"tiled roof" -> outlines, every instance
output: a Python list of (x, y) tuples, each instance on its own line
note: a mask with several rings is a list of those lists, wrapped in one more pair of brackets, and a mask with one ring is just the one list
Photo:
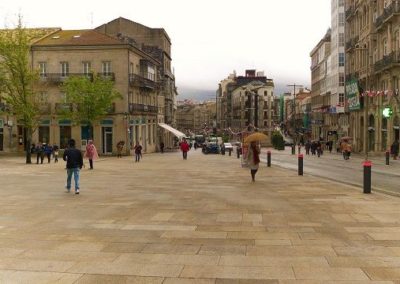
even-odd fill
[(33, 46), (57, 46), (92, 45), (116, 45), (123, 44), (123, 42), (104, 34), (97, 32), (93, 30), (61, 30), (52, 34), (36, 42)]

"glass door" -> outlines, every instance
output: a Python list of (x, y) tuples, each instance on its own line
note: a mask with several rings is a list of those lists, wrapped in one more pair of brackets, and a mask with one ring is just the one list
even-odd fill
[(113, 142), (113, 138), (112, 127), (103, 127), (102, 130), (103, 133), (102, 138), (102, 146), (103, 154), (112, 154), (113, 145), (112, 140)]

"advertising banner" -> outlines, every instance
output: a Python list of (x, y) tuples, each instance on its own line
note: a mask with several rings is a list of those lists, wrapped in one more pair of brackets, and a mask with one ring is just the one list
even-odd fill
[(353, 79), (346, 82), (346, 95), (348, 106), (350, 111), (359, 110), (360, 110), (360, 97), (357, 80)]

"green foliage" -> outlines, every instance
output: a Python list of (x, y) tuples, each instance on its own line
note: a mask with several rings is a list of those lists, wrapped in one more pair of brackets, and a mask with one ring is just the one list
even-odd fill
[(94, 121), (98, 120), (108, 114), (114, 100), (118, 99), (122, 99), (122, 95), (114, 89), (114, 83), (112, 80), (98, 76), (71, 76), (63, 84), (62, 89), (66, 94), (66, 102), (74, 105), (72, 110), (68, 109), (63, 111), (62, 114), (65, 118), (71, 119), (75, 124), (87, 123), (88, 125), (92, 125)]
[(14, 29), (10, 29), (0, 30), (0, 94), (6, 105), (2, 106), (3, 111), (16, 116), (19, 122), (25, 129), (27, 143), (26, 152), (26, 163), (31, 163), (31, 157), (29, 148), (32, 138), (32, 134), (40, 120), (40, 102), (39, 97), (34, 87), (38, 79), (38, 75), (35, 71), (31, 69), (30, 62), (30, 46), (33, 40), (39, 36), (37, 33), (26, 29), (22, 26), (21, 15), (18, 20), (18, 26)]
[(275, 149), (280, 150), (284, 150), (284, 140), (282, 135), (278, 131), (274, 131), (272, 134), (272, 143)]
[(0, 35), (0, 92), (7, 106), (6, 110), (10, 113), (14, 114), (23, 123), (24, 127), (33, 130), (37, 125), (38, 117), (40, 113), (38, 95), (34, 90), (34, 85), (38, 79), (38, 74), (31, 69), (29, 60), (30, 48), (30, 44), (34, 36), (27, 29), (23, 28), (21, 18), (19, 18), (18, 26), (14, 29), (1, 30)]

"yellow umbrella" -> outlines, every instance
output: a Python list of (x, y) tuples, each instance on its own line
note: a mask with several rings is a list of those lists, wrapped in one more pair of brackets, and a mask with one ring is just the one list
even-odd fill
[(260, 132), (255, 132), (257, 133), (254, 133), (248, 136), (244, 139), (244, 143), (248, 144), (249, 143), (256, 141), (268, 140), (268, 136)]

